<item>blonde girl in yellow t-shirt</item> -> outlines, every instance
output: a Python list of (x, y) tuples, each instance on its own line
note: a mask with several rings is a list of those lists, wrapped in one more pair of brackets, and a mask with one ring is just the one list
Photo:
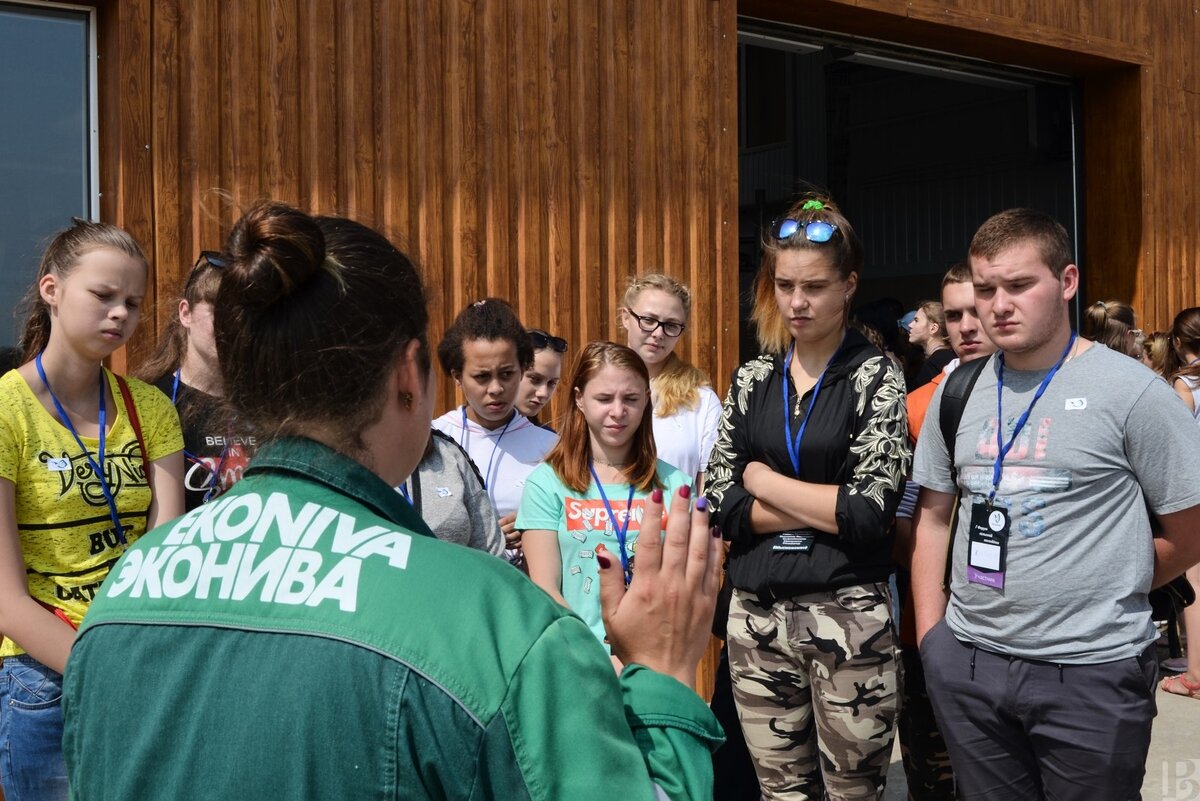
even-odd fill
[(62, 755), (61, 683), (75, 631), (96, 591), (125, 548), (145, 531), (182, 513), (182, 440), (178, 419), (168, 399), (147, 384), (115, 378), (101, 363), (128, 340), (138, 323), (149, 270), (141, 249), (128, 233), (114, 226), (77, 220), (53, 239), (42, 257), (36, 281), (26, 298), (29, 314), (21, 341), (24, 364), (0, 378), (0, 547), (0, 659), (0, 782), (11, 799), (66, 799), (67, 787)]

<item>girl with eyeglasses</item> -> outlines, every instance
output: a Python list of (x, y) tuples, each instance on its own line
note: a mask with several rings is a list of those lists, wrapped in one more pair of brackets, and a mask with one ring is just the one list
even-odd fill
[(722, 406), (706, 374), (686, 362), (675, 353), (680, 337), (686, 328), (691, 308), (691, 294), (686, 285), (664, 274), (653, 273), (630, 279), (617, 316), (627, 335), (627, 345), (641, 356), (650, 376), (653, 408), (653, 428), (660, 459), (678, 468), (693, 480), (699, 492), (704, 486), (704, 476), (715, 439)]
[[(228, 401), (266, 437), (245, 476), (227, 494), (154, 532), (131, 550), (98, 597), (72, 653), (65, 696), (68, 724), (63, 743), (77, 797), (97, 801), (158, 801), (172, 798), (387, 799), (702, 799), (713, 794), (707, 755), (721, 731), (690, 683), (705, 642), (719, 577), (720, 541), (708, 534), (707, 517), (679, 495), (647, 504), (647, 534), (633, 586), (626, 592), (616, 556), (600, 554), (600, 580), (612, 649), (631, 665), (618, 678), (588, 627), (507, 565), (475, 551), (437, 540), (393, 487), (405, 481), (424, 451), (433, 403), (425, 296), (414, 264), (379, 233), (348, 219), (311, 216), (279, 203), (249, 210), (232, 229), (214, 324)], [(667, 502), (671, 515), (660, 547), (660, 522)]]
[[(36, 280), (25, 300), (29, 311), (21, 343), (25, 363), (0, 377), (0, 550), (0, 699), (0, 780), (6, 797), (14, 801), (68, 798), (63, 752), (62, 682), (76, 630), (117, 559), (148, 529), (183, 513), (181, 435), (176, 412), (157, 390), (139, 381), (116, 376), (101, 363), (129, 340), (139, 322), (149, 269), (141, 248), (128, 233), (111, 225), (78, 220), (56, 235), (44, 252)], [(109, 679), (126, 694), (141, 665), (133, 661)]]
[(446, 374), (452, 377), (462, 391), (465, 403), (434, 420), (432, 425), (463, 447), (478, 468), (498, 516), (507, 547), (506, 556), (515, 563), (521, 562), (521, 531), (515, 527), (516, 514), (526, 480), (558, 439), (554, 433), (536, 425), (515, 408), (522, 375), (533, 362), (533, 343), (509, 303), (496, 298), (487, 298), (467, 305), (447, 330), (437, 349), (438, 360)]
[(518, 393), (516, 407), (518, 411), (536, 424), (553, 431), (551, 426), (539, 422), (539, 415), (552, 398), (560, 382), (564, 355), (569, 346), (566, 340), (552, 335), (541, 329), (530, 329), (528, 333), (534, 352), (533, 362), (524, 372)]
[(650, 396), (649, 377), (641, 359), (631, 349), (609, 342), (590, 342), (574, 363), (570, 378), (573, 406), (566, 417), (558, 442), (526, 482), (516, 526), (524, 532), (523, 542), (530, 578), (559, 603), (577, 612), (602, 643), (606, 638), (600, 603), (598, 554), (608, 553), (624, 568), (627, 583), (632, 578), (640, 532), (646, 524), (646, 500), (655, 490), (669, 497), (682, 490), (690, 494), (688, 477), (657, 457), (649, 410)]
[(707, 493), (730, 546), (727, 581), (733, 586), (727, 628), (729, 661), (735, 701), (765, 799), (875, 798), (881, 794), (890, 757), (898, 702), (898, 646), (891, 617), (892, 523), (901, 496), (909, 459), (903, 375), (889, 358), (848, 325), (848, 311), (863, 263), (861, 247), (848, 221), (826, 197), (810, 196), (797, 203), (764, 235), (764, 259), (756, 280), (753, 315), (764, 354), (740, 366), (727, 398), (710, 466)]
[(256, 448), (256, 437), (244, 422), (236, 420), (223, 406), (224, 393), (213, 329), (214, 304), (227, 261), (220, 253), (203, 251), (188, 275), (182, 296), (155, 353), (138, 371), (139, 377), (157, 386), (174, 404), (179, 413), (184, 436), (185, 456), (184, 491), (188, 511), (220, 495), (241, 477)]

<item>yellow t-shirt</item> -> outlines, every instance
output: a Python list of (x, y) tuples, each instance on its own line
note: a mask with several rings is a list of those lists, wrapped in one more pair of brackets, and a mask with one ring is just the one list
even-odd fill
[[(93, 597), (126, 546), (119, 541), (99, 480), (69, 430), (43, 407), (28, 384), (15, 369), (0, 378), (0, 477), (15, 484), (15, 510), (20, 544), (26, 566), (29, 595), (40, 602), (63, 610), (76, 625), (82, 620)], [(105, 371), (117, 407), (106, 412), (112, 422), (106, 435), (104, 469), (128, 544), (145, 532), (151, 496), (140, 448), (121, 394), (111, 372)], [(129, 389), (137, 410), (147, 450), (148, 463), (183, 449), (179, 418), (169, 399), (154, 387), (129, 378)], [(0, 658), (24, 652), (7, 637), (0, 646)], [(97, 438), (81, 438), (94, 460), (100, 443)]]

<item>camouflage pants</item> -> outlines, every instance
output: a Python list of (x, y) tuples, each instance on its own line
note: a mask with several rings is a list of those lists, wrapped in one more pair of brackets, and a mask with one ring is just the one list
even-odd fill
[(730, 609), (727, 640), (731, 674), (738, 713), (765, 801), (829, 800), (882, 799), (899, 701), (898, 650), (890, 613), (890, 592), (885, 582), (789, 597), (764, 606), (755, 596), (735, 590)]

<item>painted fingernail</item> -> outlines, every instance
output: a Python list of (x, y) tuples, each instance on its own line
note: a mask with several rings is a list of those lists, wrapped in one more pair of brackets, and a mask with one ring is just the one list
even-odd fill
[(610, 558), (597, 550), (596, 559), (602, 569), (607, 569), (612, 565)]
[(690, 485), (685, 485), (680, 488), (679, 493), (680, 497), (684, 499), (689, 499), (691, 495), (691, 489)]
[(718, 525), (714, 525), (711, 530), (712, 536), (715, 538), (722, 538), (722, 531)]
[(695, 504), (696, 511), (702, 512), (707, 510), (708, 506), (708, 502), (705, 496), (699, 496)]
[(663, 498), (662, 489), (657, 488), (652, 491), (651, 496), (651, 500), (656, 503), (662, 503)]

